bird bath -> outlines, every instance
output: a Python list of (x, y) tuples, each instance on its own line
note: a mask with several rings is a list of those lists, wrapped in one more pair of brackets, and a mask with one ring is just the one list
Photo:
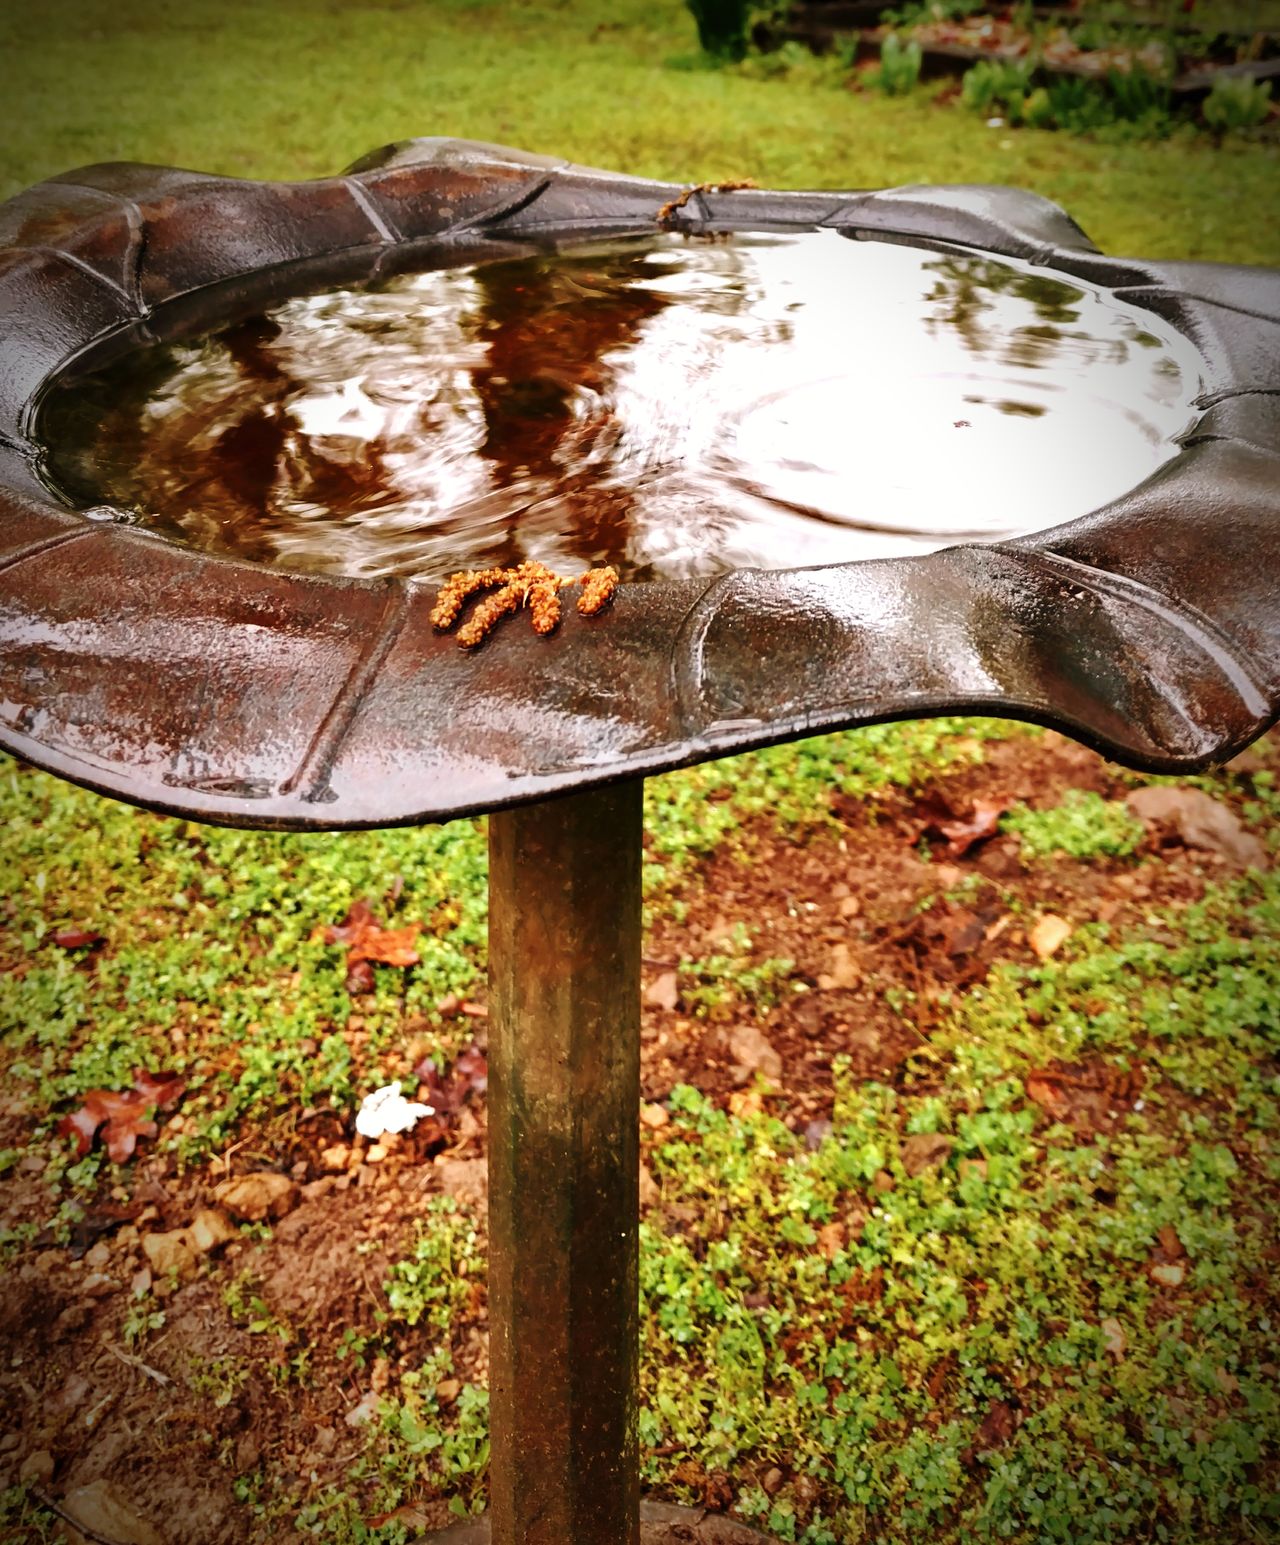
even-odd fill
[[(646, 774), (829, 728), (948, 711), (998, 712), (1055, 726), (1134, 766), (1189, 771), (1227, 758), (1274, 722), (1280, 697), (1280, 276), (1260, 270), (1108, 258), (1053, 204), (1007, 188), (920, 188), (854, 193), (681, 189), (460, 141), (421, 140), (375, 153), (342, 176), (299, 185), (258, 184), (131, 164), (90, 168), (37, 186), (0, 209), (0, 743), (37, 765), (121, 799), (215, 823), (284, 828), (404, 824), (491, 813), (491, 1537), (502, 1545), (623, 1545), (639, 1538), (636, 1401), (641, 782)], [(563, 572), (613, 562), (624, 580), (608, 609), (539, 638), (517, 616), (471, 651), (430, 623), (439, 581), (453, 569), (532, 558)], [(650, 1511), (646, 1538), (710, 1538), (711, 1521)]]

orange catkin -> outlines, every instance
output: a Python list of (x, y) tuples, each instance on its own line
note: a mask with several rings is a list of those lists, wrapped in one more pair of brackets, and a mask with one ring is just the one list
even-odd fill
[(577, 602), (577, 610), (583, 616), (593, 616), (600, 612), (612, 599), (618, 587), (619, 579), (617, 572), (612, 566), (590, 569), (579, 578), (578, 583), (584, 590)]
[[(547, 565), (531, 560), (514, 567), (459, 571), (447, 578), (440, 588), (430, 619), (436, 630), (448, 631), (454, 627), (470, 599), (488, 590), (456, 633), (458, 642), (462, 648), (474, 648), (482, 642), (504, 616), (527, 607), (534, 632), (545, 637), (555, 631), (561, 621), (560, 589), (575, 582), (558, 576)], [(610, 566), (588, 570), (576, 582), (584, 589), (576, 608), (582, 616), (594, 616), (608, 604), (619, 584), (616, 570)]]

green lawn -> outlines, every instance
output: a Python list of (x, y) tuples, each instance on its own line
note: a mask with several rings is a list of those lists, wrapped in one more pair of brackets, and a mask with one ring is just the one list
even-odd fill
[(377, 144), (412, 136), (445, 134), (496, 141), (632, 172), (681, 180), (751, 177), (763, 185), (865, 187), (910, 182), (1002, 181), (1028, 186), (1063, 203), (1105, 249), (1142, 255), (1276, 263), (1280, 257), (1277, 147), (1233, 143), (1217, 150), (1204, 138), (1146, 145), (1086, 144), (1049, 133), (994, 130), (959, 110), (932, 112), (923, 97), (888, 100), (826, 84), (754, 80), (734, 73), (670, 67), (693, 53), (693, 25), (678, 0), (496, 4), (435, 0), (380, 5), (293, 0), (267, 5), (229, 0), (51, 0), (38, 9), (4, 8), (0, 37), (6, 64), (6, 128), (0, 151), (0, 196), (73, 166), (101, 160), (143, 160), (244, 176), (295, 178), (333, 173)]
[[(837, 1063), (832, 1127), (807, 1143), (776, 1100), (726, 1109), (684, 1085), (666, 1097), (667, 1122), (645, 1139), (662, 1204), (645, 1223), (642, 1447), (646, 1485), (685, 1501), (709, 1495), (786, 1539), (813, 1545), (1134, 1542), (1207, 1545), (1277, 1539), (1274, 1200), (1280, 1041), (1280, 881), (1275, 870), (1232, 876), (1208, 866), (1194, 897), (1131, 907), (1125, 929), (1089, 922), (1046, 964), (1012, 953), (979, 985), (944, 1000), (900, 1083), (856, 1081)], [(921, 95), (891, 101), (805, 76), (773, 81), (691, 67), (692, 24), (678, 0), (526, 4), (55, 0), (0, 20), (7, 83), (0, 194), (93, 160), (138, 159), (251, 177), (330, 174), (380, 142), (417, 135), (460, 134), (670, 179), (753, 178), (764, 186), (871, 186), (907, 181), (1009, 181), (1059, 199), (1105, 249), (1167, 257), (1280, 263), (1277, 147), (1259, 142), (1088, 143), (1039, 132), (999, 130)], [(60, 1230), (91, 1201), (132, 1196), (136, 1170), (73, 1156), (54, 1126), (90, 1088), (123, 1088), (139, 1066), (184, 1073), (190, 1092), (156, 1148), (184, 1185), (242, 1139), (268, 1154), (305, 1106), (351, 1107), (377, 1080), (407, 1072), (406, 1019), (447, 1059), (472, 1032), (437, 1004), (478, 990), (484, 967), (485, 849), (480, 825), (340, 836), (223, 832), (128, 810), (6, 761), (0, 765), (6, 899), (0, 943), (0, 1023), (6, 1109), (0, 1176), (38, 1156), (42, 1205), (3, 1241), (8, 1265), (29, 1260), (41, 1224)], [(456, 1363), (470, 1280), (483, 1264), (483, 1220), (465, 1204), (436, 1209), (375, 1285), (384, 1295), (344, 1341), (345, 1380), (386, 1356), (395, 1370), (359, 1460), (335, 1480), (235, 1464), (235, 1441), (198, 1461), (230, 1482), (256, 1539), (403, 1542), (409, 1526), (366, 1522), (415, 1495), (482, 1497), (485, 1394)], [(965, 777), (1017, 727), (942, 720), (829, 737), (655, 780), (648, 790), (648, 903), (654, 927), (675, 927), (701, 904), (704, 867), (771, 842), (776, 822), (798, 846), (838, 842), (828, 798), (837, 789), (888, 828), (906, 791)], [(1045, 883), (1128, 895), (1164, 870), (1119, 804), (1096, 795), (1005, 817), (1028, 869), (1002, 902), (1021, 922)], [(399, 875), (396, 917), (424, 923), (417, 969), (381, 968), (354, 1021), (341, 957), (319, 934), (361, 896), (383, 897)], [(731, 947), (681, 964), (689, 1013), (764, 1019), (790, 973), (745, 923)], [(331, 1370), (335, 1339), (286, 1325), (254, 1297), (253, 1270), (267, 1230), (248, 1226), (241, 1271), (217, 1299), (241, 1333), (287, 1349), (272, 1399), (320, 1402), (308, 1355)], [(1089, 1135), (1041, 1119), (1029, 1090), (1046, 1066), (1144, 1067), (1144, 1100)], [(1269, 767), (1203, 781), (1278, 852), (1274, 753)], [(231, 1359), (174, 1378), (211, 1430), (251, 1374)], [(175, 1299), (122, 1306), (118, 1340), (158, 1363), (169, 1355), (156, 1335)], [(44, 1540), (51, 1522), (17, 1485), (0, 1496), (4, 1538)], [(68, 925), (106, 934), (91, 970), (51, 936)], [(908, 1141), (943, 1138), (941, 1164), (906, 1164)], [(911, 1026), (918, 1006), (907, 992), (888, 1007)], [(427, 1336), (423, 1367), (398, 1366)]]

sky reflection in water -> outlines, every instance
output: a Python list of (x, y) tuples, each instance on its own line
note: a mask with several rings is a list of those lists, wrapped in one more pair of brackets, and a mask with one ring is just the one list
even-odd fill
[(646, 238), (297, 298), (201, 342), (139, 352), (55, 397), (46, 414), (54, 479), (82, 503), (110, 503), (202, 549), (314, 573), (444, 575), (460, 567), (538, 559), (565, 573), (611, 561), (630, 579), (682, 577), (750, 566), (778, 568), (916, 553), (960, 540), (993, 540), (1062, 523), (1124, 493), (1173, 455), (1199, 385), (1198, 358), (1189, 342), (1157, 319), (1106, 295), (1019, 264), (849, 239), (825, 231), (722, 239)]

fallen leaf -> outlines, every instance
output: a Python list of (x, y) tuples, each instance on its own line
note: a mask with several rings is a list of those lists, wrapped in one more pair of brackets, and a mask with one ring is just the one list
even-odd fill
[(976, 845), (996, 835), (1000, 818), (1011, 806), (1008, 798), (975, 799), (968, 813), (960, 816), (943, 797), (935, 795), (922, 800), (917, 807), (923, 819), (912, 840), (916, 843), (922, 837), (930, 841), (943, 841), (947, 855), (952, 858), (962, 858)]
[(369, 962), (406, 967), (418, 964), (420, 959), (414, 942), (422, 926), (420, 922), (411, 922), (398, 928), (386, 928), (377, 922), (370, 904), (363, 899), (353, 902), (342, 924), (326, 927), (323, 935), (326, 943), (347, 945), (348, 991), (364, 992), (372, 989), (374, 979)]
[(823, 1226), (818, 1232), (817, 1239), (818, 1249), (828, 1261), (832, 1261), (846, 1244), (846, 1227), (841, 1221), (834, 1221)]
[(937, 1167), (945, 1163), (954, 1145), (954, 1140), (944, 1134), (914, 1134), (906, 1138), (902, 1150), (902, 1164), (909, 1176), (916, 1177), (928, 1169)]
[(1028, 1074), (1025, 1080), (1025, 1087), (1028, 1098), (1038, 1105), (1052, 1113), (1062, 1110), (1066, 1103), (1064, 1092), (1060, 1084), (1049, 1072), (1033, 1072)]
[(1171, 830), (1188, 847), (1215, 852), (1236, 867), (1263, 869), (1268, 867), (1268, 852), (1259, 837), (1247, 831), (1231, 809), (1199, 789), (1157, 785), (1134, 790), (1125, 798), (1127, 807), (1148, 825)]
[(1126, 1340), (1123, 1328), (1117, 1319), (1110, 1317), (1102, 1319), (1099, 1327), (1103, 1335), (1106, 1350), (1118, 1358), (1124, 1354), (1126, 1347)]
[(131, 1157), (141, 1137), (153, 1138), (157, 1132), (156, 1122), (146, 1113), (166, 1108), (174, 1104), (185, 1088), (185, 1081), (178, 1077), (159, 1077), (139, 1070), (135, 1075), (133, 1087), (125, 1091), (92, 1090), (85, 1097), (83, 1105), (60, 1121), (57, 1129), (60, 1135), (76, 1137), (77, 1157), (86, 1155), (100, 1131), (110, 1159), (121, 1165)]
[(643, 1124), (653, 1130), (657, 1130), (667, 1125), (670, 1119), (667, 1110), (659, 1103), (647, 1103), (641, 1106), (640, 1119)]
[(52, 937), (55, 944), (64, 949), (74, 949), (94, 947), (105, 943), (105, 936), (98, 932), (77, 928), (67, 928), (55, 932)]
[(467, 1103), (484, 1096), (487, 1091), (487, 1055), (474, 1041), (461, 1052), (448, 1069), (447, 1074), (442, 1072), (434, 1057), (424, 1058), (413, 1070), (419, 1082), (418, 1096), (432, 1107), (438, 1117), (452, 1117)]
[(990, 1450), (1006, 1443), (1013, 1433), (1016, 1423), (1014, 1409), (1004, 1401), (997, 1400), (992, 1402), (975, 1435), (974, 1446), (979, 1452)]
[(1037, 921), (1028, 934), (1028, 942), (1033, 951), (1040, 960), (1045, 960), (1052, 956), (1070, 936), (1072, 932), (1072, 925), (1061, 917), (1054, 914), (1044, 914)]
[(1161, 1248), (1170, 1260), (1175, 1260), (1182, 1257), (1187, 1253), (1174, 1227), (1167, 1224), (1160, 1227), (1157, 1233), (1157, 1237)]
[(372, 966), (368, 960), (360, 959), (349, 964), (344, 984), (346, 990), (350, 996), (357, 996), (372, 992), (375, 987), (375, 979)]

